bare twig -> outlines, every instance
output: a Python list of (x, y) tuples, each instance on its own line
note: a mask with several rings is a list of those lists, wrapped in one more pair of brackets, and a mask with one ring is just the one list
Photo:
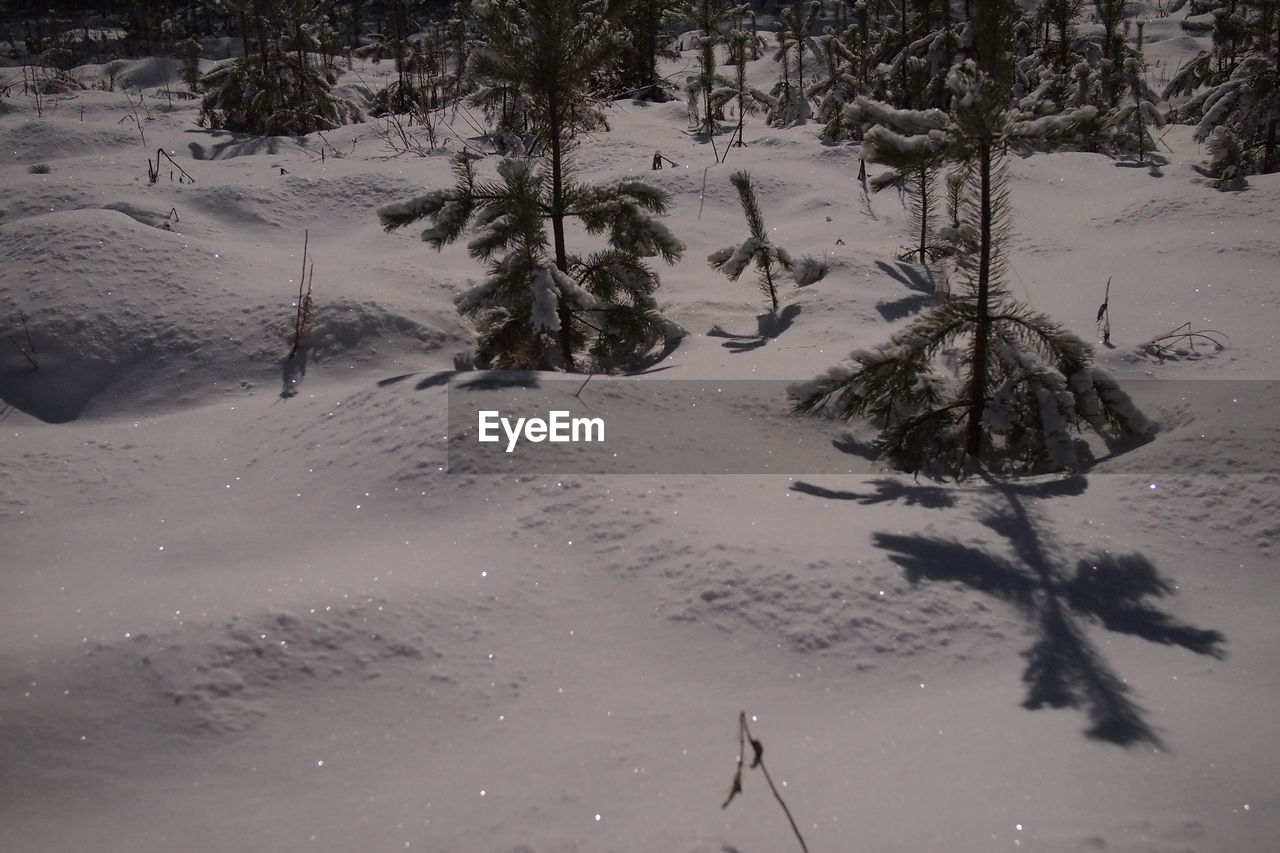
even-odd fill
[(129, 120), (133, 120), (141, 138), (141, 143), (146, 146), (145, 133), (141, 124), (135, 113), (128, 113), (119, 120), (118, 124), (122, 124)]
[(1109, 311), (1109, 291), (1112, 278), (1109, 276), (1106, 286), (1103, 303), (1099, 307), (1096, 318), (1096, 323), (1100, 328), (1103, 335), (1103, 340), (1106, 344), (1110, 342), (1111, 329)]
[(1188, 322), (1173, 330), (1148, 342), (1144, 348), (1148, 353), (1155, 355), (1163, 355), (1176, 352), (1179, 342), (1185, 342), (1186, 346), (1194, 352), (1197, 345), (1212, 345), (1216, 351), (1221, 351), (1229, 345), (1229, 336), (1217, 330), (1209, 329), (1193, 330)]
[(160, 159), (162, 156), (178, 169), (180, 174), (179, 183), (184, 183), (184, 177), (186, 182), (195, 183), (195, 179), (162, 148), (158, 148), (156, 155), (156, 160), (154, 166), (149, 158), (147, 162), (148, 166), (149, 183), (155, 183), (159, 177)]
[(23, 330), (26, 343), (25, 347), (15, 338), (11, 334), (9, 337), (10, 340), (31, 366), (33, 370), (39, 370), (39, 364), (36, 358), (36, 348), (32, 339), (27, 321), (24, 313), (19, 308), (19, 320)]
[(808, 849), (792, 814), (773, 781), (763, 761), (763, 743), (752, 737), (744, 711), (739, 713), (739, 749), (736, 770), (728, 797), (722, 804), (722, 809), (727, 808), (736, 796), (743, 791), (742, 782), (742, 773), (744, 765), (745, 747), (749, 742), (754, 753), (749, 768), (753, 769), (758, 767), (762, 772), (774, 797), (782, 808), (803, 852), (808, 853)]
[(311, 284), (314, 274), (314, 263), (308, 264), (309, 230), (305, 230), (304, 235), (304, 250), (302, 260), (302, 269), (299, 282), (299, 292), (297, 302), (293, 340), (290, 352), (287, 357), (289, 361), (294, 359), (299, 349), (305, 345), (310, 334), (312, 309)]

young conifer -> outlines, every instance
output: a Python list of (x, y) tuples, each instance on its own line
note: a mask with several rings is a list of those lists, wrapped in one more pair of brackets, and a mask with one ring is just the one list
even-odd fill
[[(1010, 121), (1008, 84), (968, 61), (950, 74), (953, 112), (898, 110), (860, 100), (856, 110), (879, 121), (865, 133), (863, 156), (901, 169), (920, 162), (961, 161), (967, 170), (962, 269), (969, 286), (892, 336), (887, 345), (852, 353), (851, 362), (791, 391), (798, 412), (829, 411), (842, 418), (867, 417), (881, 429), (878, 445), (882, 455), (908, 470), (958, 474), (976, 464), (1012, 471), (1074, 468), (1079, 462), (1071, 430), (1086, 425), (1105, 435), (1149, 435), (1151, 426), (1109, 375), (1093, 364), (1091, 347), (1044, 315), (1016, 302), (1003, 286), (1003, 243), (1008, 230), (1008, 203), (1003, 151), (1010, 146), (1027, 145), (1042, 137), (1044, 125)], [(948, 370), (941, 355), (952, 347), (964, 351), (960, 373)]]
[(187, 38), (177, 44), (176, 50), (180, 63), (179, 73), (188, 90), (194, 94), (199, 92), (201, 76), (199, 65), (199, 58), (202, 50), (199, 42), (194, 38)]
[(1261, 0), (1239, 5), (1232, 16), (1240, 19), (1230, 45), (1230, 54), (1202, 52), (1172, 78), (1163, 93), (1165, 98), (1190, 97), (1171, 111), (1171, 120), (1197, 124), (1194, 136), (1197, 141), (1206, 142), (1217, 127), (1227, 126), (1242, 151), (1238, 161), (1243, 172), (1271, 173), (1280, 170), (1280, 6), (1273, 0)]
[(768, 95), (749, 85), (746, 76), (747, 64), (757, 37), (742, 28), (735, 28), (728, 34), (727, 41), (730, 62), (734, 67), (734, 76), (730, 85), (717, 88), (712, 94), (712, 102), (716, 109), (721, 109), (729, 103), (735, 103), (737, 108), (738, 122), (735, 133), (737, 146), (744, 146), (743, 133), (745, 116), (772, 107), (773, 99)]
[(698, 73), (688, 78), (685, 89), (689, 103), (691, 116), (695, 116), (699, 132), (710, 137), (721, 130), (717, 117), (714, 96), (715, 90), (733, 85), (729, 79), (716, 71), (716, 47), (724, 41), (726, 32), (739, 19), (749, 11), (750, 6), (731, 6), (723, 0), (683, 0), (675, 7), (674, 17), (694, 24), (698, 29)]
[(1143, 74), (1142, 60), (1137, 57), (1129, 57), (1124, 61), (1123, 70), (1124, 92), (1117, 107), (1109, 119), (1121, 141), (1128, 142), (1136, 151), (1139, 161), (1143, 160), (1156, 148), (1156, 142), (1151, 133), (1151, 128), (1163, 128), (1165, 121), (1156, 104), (1157, 97), (1146, 83)]
[(779, 62), (780, 77), (772, 92), (774, 103), (768, 121), (775, 126), (784, 126), (811, 118), (811, 109), (804, 81), (804, 69), (806, 54), (810, 52), (821, 55), (821, 48), (810, 33), (822, 5), (817, 0), (783, 8), (778, 20), (778, 48), (773, 57)]
[(591, 357), (591, 369), (608, 370), (643, 357), (659, 346), (669, 349), (682, 335), (680, 328), (659, 313), (654, 295), (660, 279), (642, 258), (655, 255), (672, 264), (685, 248), (654, 216), (664, 213), (669, 201), (665, 192), (638, 181), (624, 181), (605, 187), (566, 181), (561, 188), (563, 215), (577, 219), (587, 233), (605, 236), (609, 247), (585, 255), (567, 254), (563, 265), (556, 259), (549, 229), (554, 187), (549, 164), (525, 159), (504, 159), (498, 167), (498, 181), (478, 178), (474, 158), (464, 153), (454, 157), (455, 186), (381, 208), (378, 215), (387, 231), (424, 219), (430, 223), (421, 238), (439, 251), (471, 228), (477, 233), (467, 246), (470, 255), (488, 266), (488, 278), (456, 299), (460, 312), (475, 319), (480, 332), (475, 361), (485, 367), (576, 370), (576, 354), (585, 349)]
[(312, 53), (320, 47), (316, 28), (308, 24), (319, 16), (317, 4), (311, 0), (256, 0), (226, 4), (240, 11), (245, 28), (252, 20), (256, 44), (253, 52), (218, 65), (200, 80), (205, 93), (201, 106), (201, 120), (214, 127), (262, 135), (299, 135), (326, 129), (359, 120), (359, 112), (354, 104), (331, 93), (337, 78), (335, 71), (315, 61)]
[(730, 182), (736, 188), (751, 235), (743, 244), (722, 249), (708, 256), (708, 262), (713, 268), (725, 273), (730, 280), (736, 281), (749, 264), (754, 263), (759, 273), (759, 287), (770, 299), (771, 311), (776, 313), (778, 309), (777, 280), (780, 270), (791, 271), (795, 264), (787, 251), (774, 245), (769, 238), (748, 171), (736, 171), (730, 177)]

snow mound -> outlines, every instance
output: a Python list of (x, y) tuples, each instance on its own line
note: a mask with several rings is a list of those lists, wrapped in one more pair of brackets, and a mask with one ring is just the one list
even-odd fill
[[(67, 211), (21, 220), (0, 232), (0, 261), (12, 272), (0, 286), (0, 303), (24, 312), (41, 367), (35, 371), (13, 352), (0, 369), (0, 398), (49, 423), (74, 420), (99, 398), (114, 409), (167, 408), (198, 403), (208, 397), (279, 379), (296, 311), (286, 293), (273, 303), (242, 291), (261, 274), (180, 233), (143, 223), (163, 220), (156, 210), (120, 202), (116, 208)], [(441, 346), (446, 336), (369, 300), (328, 300), (318, 296), (310, 356), (318, 362), (352, 354), (348, 364), (376, 362), (381, 355), (405, 349), (417, 352)]]
[(317, 688), (331, 691), (367, 685), (389, 674), (421, 685), (420, 697), (426, 706), (462, 696), (469, 681), (469, 666), (457, 650), (465, 648), (473, 633), (415, 607), (374, 600), (233, 617), (219, 624), (185, 623), (164, 632), (131, 634), (110, 642), (86, 640), (71, 656), (45, 666), (35, 675), (4, 669), (5, 697), (0, 716), (0, 739), (31, 756), (30, 768), (50, 768), (128, 752), (132, 743), (160, 734), (186, 738), (224, 735), (245, 730)]
[(40, 162), (100, 153), (104, 150), (138, 146), (137, 132), (121, 126), (105, 126), (80, 122), (68, 116), (56, 115), (37, 121), (28, 121), (0, 130), (0, 151), (17, 162), (28, 163)]
[(175, 86), (179, 84), (178, 65), (176, 60), (166, 57), (148, 57), (140, 59), (124, 61), (117, 72), (117, 83), (123, 87), (145, 88), (160, 87), (167, 85)]
[(303, 215), (326, 222), (347, 221), (366, 226), (377, 225), (376, 208), (390, 201), (404, 196), (409, 185), (403, 180), (378, 173), (362, 172), (358, 174), (312, 177), (288, 175), (285, 185), (293, 195)]
[(394, 178), (369, 174), (327, 175), (312, 177), (294, 174), (268, 173), (263, 179), (248, 183), (217, 185), (204, 181), (187, 190), (188, 205), (200, 213), (227, 225), (244, 230), (257, 229), (261, 226), (299, 228), (307, 224), (345, 222), (369, 228), (377, 227), (376, 207), (406, 194), (409, 184)]

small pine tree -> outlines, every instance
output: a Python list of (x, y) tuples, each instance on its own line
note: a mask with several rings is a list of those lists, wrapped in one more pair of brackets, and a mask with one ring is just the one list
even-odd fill
[(615, 68), (621, 90), (630, 92), (633, 97), (646, 100), (665, 101), (669, 99), (668, 85), (659, 72), (659, 60), (678, 58), (678, 52), (672, 49), (672, 37), (662, 28), (678, 4), (675, 0), (639, 0), (627, 4), (620, 17), (619, 22), (625, 36), (620, 42)]
[(821, 7), (819, 0), (783, 8), (778, 20), (778, 48), (773, 57), (779, 62), (780, 77), (772, 92), (774, 103), (769, 119), (770, 125), (783, 126), (808, 120), (812, 113), (804, 83), (804, 67), (806, 54), (811, 51), (821, 56), (821, 47), (810, 33)]
[[(864, 157), (896, 164), (945, 158), (964, 162), (969, 173), (964, 226), (969, 250), (961, 260), (970, 287), (928, 312), (874, 350), (853, 352), (851, 362), (791, 391), (798, 412), (829, 411), (842, 418), (867, 417), (881, 429), (877, 444), (882, 454), (907, 470), (957, 474), (976, 464), (1011, 471), (1075, 468), (1079, 461), (1070, 430), (1086, 425), (1105, 435), (1148, 435), (1152, 427), (1110, 376), (1093, 364), (1091, 347), (1046, 317), (1017, 303), (1002, 285), (1003, 245), (1009, 226), (1003, 149), (1035, 140), (1031, 127), (1009, 120), (1007, 84), (966, 62), (951, 74), (953, 113), (877, 110), (889, 124), (870, 127), (864, 140)], [(944, 350), (963, 346), (962, 376), (945, 369)]]
[(199, 67), (199, 57), (201, 53), (201, 45), (195, 38), (188, 38), (178, 43), (176, 49), (180, 63), (180, 75), (190, 92), (195, 93), (200, 92), (201, 73)]
[(1054, 32), (1046, 41), (1046, 48), (1056, 68), (1063, 72), (1074, 64), (1072, 46), (1076, 33), (1076, 20), (1080, 13), (1084, 0), (1042, 0), (1036, 14), (1043, 22), (1047, 33), (1051, 27)]
[(1124, 92), (1116, 109), (1110, 117), (1110, 121), (1120, 138), (1134, 148), (1140, 161), (1145, 160), (1148, 154), (1156, 148), (1156, 142), (1149, 129), (1164, 127), (1164, 118), (1157, 107), (1155, 94), (1143, 79), (1143, 61), (1136, 57), (1130, 57), (1125, 60), (1123, 68)]
[(1220, 189), (1234, 189), (1242, 186), (1246, 175), (1253, 171), (1239, 140), (1228, 125), (1220, 125), (1210, 133), (1205, 143), (1205, 149), (1210, 158), (1204, 170), (1213, 180), (1214, 186)]
[(729, 178), (736, 190), (747, 221), (751, 236), (742, 244), (725, 248), (711, 254), (707, 259), (712, 268), (725, 273), (730, 280), (736, 281), (749, 264), (754, 263), (759, 272), (758, 282), (761, 289), (770, 299), (771, 312), (776, 313), (779, 306), (776, 278), (779, 270), (792, 271), (795, 265), (786, 250), (776, 246), (769, 239), (757, 198), (748, 171), (736, 171)]
[(731, 102), (737, 105), (738, 123), (735, 133), (737, 146), (744, 146), (743, 132), (746, 115), (759, 113), (763, 109), (769, 109), (774, 103), (770, 96), (749, 85), (746, 77), (747, 63), (751, 54), (751, 46), (756, 37), (741, 28), (734, 28), (727, 37), (730, 63), (734, 66), (735, 73), (730, 85), (717, 88), (712, 95), (712, 103), (718, 111)]
[(334, 69), (313, 63), (311, 52), (318, 48), (317, 28), (310, 23), (318, 18), (316, 0), (229, 0), (225, 5), (239, 14), (245, 31), (251, 21), (256, 33), (256, 54), (250, 54), (245, 36), (246, 55), (220, 64), (202, 78), (201, 87), (205, 92), (199, 118), (214, 127), (260, 135), (300, 135), (360, 120), (356, 105), (331, 93), (337, 78)]
[(848, 10), (844, 1), (836, 5), (837, 22), (816, 39), (826, 74), (809, 88), (808, 96), (818, 104), (815, 117), (825, 125), (820, 135), (825, 142), (838, 142), (848, 139), (853, 129), (845, 120), (845, 108), (860, 94), (863, 87), (858, 72), (859, 65), (863, 63), (864, 37), (858, 29), (848, 24)]
[(698, 27), (698, 73), (687, 78), (685, 89), (691, 114), (695, 119), (699, 132), (710, 137), (722, 130), (718, 120), (714, 98), (716, 90), (733, 85), (731, 80), (716, 72), (716, 48), (725, 40), (725, 30), (731, 27), (735, 21), (747, 13), (749, 6), (730, 6), (723, 0), (682, 0), (672, 13), (675, 18), (692, 23)]
[[(865, 98), (860, 98), (846, 110), (846, 122), (869, 127), (873, 130), (864, 141), (863, 158), (890, 166), (891, 170), (874, 178), (869, 184), (874, 192), (895, 184), (903, 186), (911, 198), (911, 227), (917, 236), (916, 247), (903, 256), (916, 255), (919, 263), (925, 264), (938, 248), (934, 239), (937, 210), (936, 175), (941, 164), (954, 154), (943, 142), (943, 134), (950, 122), (947, 114), (939, 110), (915, 111), (899, 110)], [(904, 140), (913, 135), (923, 144), (908, 145)]]
[(1120, 65), (1123, 58), (1124, 44), (1120, 26), (1124, 18), (1128, 0), (1092, 0), (1097, 18), (1103, 29), (1102, 40), (1102, 58), (1116, 68)]
[(670, 348), (682, 335), (680, 328), (660, 314), (653, 295), (660, 279), (642, 258), (657, 255), (670, 264), (679, 259), (685, 247), (654, 217), (665, 212), (670, 201), (665, 192), (638, 181), (623, 181), (607, 187), (568, 182), (562, 187), (564, 215), (576, 218), (588, 234), (606, 235), (609, 247), (584, 256), (568, 255), (563, 266), (555, 256), (547, 226), (554, 203), (549, 164), (539, 169), (534, 161), (506, 159), (498, 167), (498, 181), (479, 180), (472, 157), (462, 152), (454, 158), (456, 185), (379, 209), (379, 218), (388, 231), (426, 218), (430, 224), (421, 237), (438, 251), (472, 227), (478, 232), (468, 245), (469, 254), (488, 265), (488, 278), (456, 300), (460, 312), (476, 319), (480, 332), (475, 361), (485, 367), (576, 370), (575, 355), (586, 348), (594, 369), (611, 369), (643, 357), (659, 346)]
[(937, 204), (936, 191), (936, 179), (937, 167), (926, 163), (913, 168), (910, 174), (908, 183), (912, 200), (912, 211), (911, 224), (918, 237), (917, 245), (912, 253), (916, 255), (919, 264), (925, 265), (937, 248), (934, 243)]
[[(1242, 162), (1251, 162), (1262, 174), (1280, 170), (1280, 49), (1274, 45), (1267, 51), (1258, 50), (1242, 58), (1228, 76), (1213, 70), (1211, 54), (1202, 53), (1171, 80), (1163, 93), (1166, 98), (1182, 95), (1194, 95), (1171, 112), (1171, 119), (1182, 122), (1198, 122), (1193, 137), (1200, 142), (1206, 141), (1218, 126), (1228, 126), (1247, 156)], [(1280, 44), (1280, 32), (1271, 43)], [(1280, 11), (1274, 16), (1280, 21)]]

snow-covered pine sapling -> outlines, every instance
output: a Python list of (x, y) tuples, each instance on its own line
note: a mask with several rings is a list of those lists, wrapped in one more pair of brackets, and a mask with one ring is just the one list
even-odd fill
[(947, 173), (945, 178), (946, 190), (946, 210), (949, 229), (958, 232), (962, 225), (961, 216), (968, 177), (967, 172), (963, 169), (956, 169)]
[(736, 102), (738, 121), (735, 133), (736, 141), (730, 143), (739, 146), (744, 146), (743, 133), (745, 115), (759, 113), (762, 109), (769, 109), (774, 103), (770, 96), (748, 85), (746, 77), (746, 67), (751, 51), (752, 40), (758, 37), (740, 28), (734, 28), (727, 37), (730, 64), (734, 65), (734, 76), (729, 86), (721, 86), (713, 92), (712, 101), (718, 111), (731, 102)]
[(864, 159), (890, 166), (891, 170), (875, 177), (869, 184), (874, 192), (894, 184), (901, 184), (910, 196), (912, 230), (917, 235), (916, 246), (903, 253), (902, 258), (918, 255), (918, 262), (923, 265), (938, 248), (934, 239), (934, 228), (939, 201), (936, 190), (936, 172), (951, 155), (943, 141), (943, 130), (951, 119), (941, 110), (902, 110), (860, 97), (846, 113), (849, 121), (869, 127), (863, 148)]
[[(806, 54), (810, 51), (820, 55), (821, 49), (810, 33), (821, 7), (819, 0), (804, 3), (798, 4), (783, 9), (778, 20), (778, 48), (773, 57), (779, 62), (780, 78), (773, 91), (774, 103), (769, 123), (775, 126), (784, 126), (808, 119), (812, 113), (804, 83), (804, 66)], [(794, 63), (794, 76), (791, 71)]]
[(321, 45), (319, 37), (326, 28), (317, 24), (322, 14), (315, 0), (237, 0), (227, 3), (241, 19), (241, 31), (254, 31), (254, 50), (250, 52), (248, 35), (244, 39), (245, 55), (220, 63), (199, 81), (204, 92), (199, 121), (203, 125), (260, 135), (301, 135), (359, 120), (359, 111), (353, 103), (332, 93), (337, 77), (335, 70), (311, 59)]
[[(1110, 375), (1096, 366), (1089, 345), (1045, 316), (1015, 301), (1003, 285), (1003, 245), (1010, 226), (1004, 150), (1035, 141), (1037, 124), (1011, 120), (1007, 83), (966, 62), (950, 74), (953, 113), (888, 111), (900, 132), (876, 124), (865, 133), (864, 155), (874, 162), (886, 151), (894, 161), (912, 151), (921, 159), (947, 158), (965, 163), (969, 173), (963, 228), (972, 234), (959, 261), (970, 285), (893, 335), (885, 345), (852, 353), (849, 362), (790, 390), (798, 412), (827, 411), (841, 418), (868, 417), (881, 431), (876, 443), (882, 455), (908, 471), (961, 474), (975, 465), (1008, 472), (1074, 469), (1080, 464), (1077, 443), (1070, 433), (1086, 425), (1105, 437), (1149, 436), (1154, 429)], [(958, 372), (945, 355), (958, 347), (963, 351)]]
[(862, 85), (857, 68), (866, 62), (861, 52), (865, 49), (865, 37), (857, 28), (849, 25), (847, 5), (841, 0), (836, 5), (836, 23), (816, 39), (826, 74), (809, 88), (808, 96), (817, 103), (816, 118), (825, 124), (820, 136), (825, 142), (838, 142), (847, 139), (852, 129), (846, 119), (845, 107), (856, 97)]
[(807, 3), (796, 4), (782, 11), (783, 19), (790, 18), (789, 24), (793, 37), (793, 46), (796, 55), (795, 64), (797, 75), (797, 86), (807, 106), (807, 94), (805, 87), (804, 70), (806, 55), (809, 51), (818, 53), (820, 49), (812, 37), (813, 27), (822, 8), (822, 0), (811, 0)]
[[(492, 84), (517, 86), (540, 135), (541, 164), (504, 162), (499, 171), (500, 182), (477, 183), (468, 158), (454, 159), (460, 183), (444, 197), (423, 196), (383, 222), (390, 228), (424, 217), (437, 220), (442, 242), (431, 228), (423, 236), (438, 247), (455, 239), (473, 218), (482, 233), (470, 246), (472, 256), (495, 265), (491, 298), (479, 292), (475, 310), (481, 312), (482, 347), (505, 362), (575, 370), (577, 353), (584, 345), (595, 362), (607, 368), (645, 355), (660, 341), (671, 347), (681, 331), (657, 312), (653, 294), (659, 278), (641, 259), (657, 255), (671, 264), (685, 248), (654, 216), (666, 212), (668, 194), (633, 179), (598, 187), (573, 182), (568, 154), (575, 142), (574, 131), (600, 100), (603, 81), (617, 56), (617, 31), (612, 22), (622, 5), (586, 0), (495, 0), (476, 8), (475, 23), (485, 42), (471, 53), (470, 69), (477, 77)], [(606, 236), (610, 248), (584, 256), (569, 252), (567, 223), (576, 218), (588, 234)], [(555, 323), (535, 323), (529, 309), (529, 287), (537, 287), (543, 309), (553, 296), (557, 303)], [(542, 349), (545, 335), (553, 335), (560, 351), (551, 354)], [(592, 297), (584, 304), (578, 290)]]
[(1137, 149), (1138, 161), (1144, 161), (1148, 153), (1154, 150), (1156, 143), (1150, 132), (1151, 127), (1159, 128), (1164, 126), (1164, 119), (1156, 104), (1157, 97), (1144, 80), (1142, 60), (1136, 57), (1129, 57), (1124, 62), (1122, 75), (1124, 83), (1124, 92), (1112, 117), (1112, 121), (1121, 137), (1131, 139)]
[(617, 62), (618, 83), (620, 91), (629, 91), (634, 98), (661, 102), (669, 100), (669, 84), (659, 70), (660, 60), (679, 58), (679, 54), (672, 46), (673, 39), (666, 26), (673, 10), (679, 5), (675, 0), (642, 0), (642, 2), (628, 3), (617, 19), (624, 37), (619, 40)]
[(912, 228), (918, 235), (918, 244), (907, 252), (906, 256), (916, 255), (920, 264), (925, 265), (938, 248), (933, 241), (935, 228), (937, 201), (936, 184), (936, 167), (925, 164), (913, 168), (907, 178), (907, 182), (912, 200), (911, 219)]
[(1273, 0), (1265, 3), (1232, 5), (1240, 22), (1242, 41), (1236, 42), (1232, 50), (1243, 48), (1243, 55), (1233, 52), (1227, 61), (1222, 54), (1205, 51), (1183, 66), (1164, 89), (1163, 95), (1167, 100), (1179, 94), (1191, 97), (1171, 111), (1170, 120), (1198, 123), (1193, 138), (1204, 143), (1216, 127), (1227, 126), (1241, 147), (1242, 155), (1238, 160), (1246, 173), (1254, 169), (1265, 174), (1280, 170), (1280, 15)]
[(724, 31), (749, 11), (749, 6), (730, 5), (723, 0), (683, 0), (675, 8), (673, 17), (694, 24), (698, 29), (698, 74), (688, 77), (685, 88), (691, 113), (699, 132), (712, 138), (721, 128), (716, 117), (714, 93), (717, 89), (732, 85), (731, 80), (716, 72), (716, 48), (724, 39)]
[(735, 171), (729, 179), (737, 191), (751, 235), (740, 245), (727, 247), (713, 253), (707, 258), (711, 267), (725, 273), (730, 280), (736, 281), (749, 264), (754, 263), (759, 272), (758, 282), (761, 289), (770, 299), (771, 312), (776, 313), (779, 306), (776, 281), (780, 270), (791, 271), (794, 265), (790, 255), (783, 249), (774, 245), (769, 238), (749, 173), (745, 171)]
[(1102, 26), (1103, 30), (1101, 47), (1103, 59), (1109, 61), (1113, 67), (1120, 65), (1124, 48), (1124, 40), (1119, 28), (1125, 17), (1128, 0), (1092, 0), (1096, 15), (1096, 19)]
[(1240, 189), (1245, 183), (1244, 176), (1253, 170), (1239, 139), (1228, 125), (1224, 124), (1213, 129), (1205, 141), (1205, 149), (1210, 158), (1201, 171), (1210, 177), (1214, 186), (1219, 189)]
[(201, 51), (201, 44), (194, 38), (188, 38), (177, 44), (175, 49), (180, 62), (179, 74), (191, 93), (199, 93), (201, 73), (199, 67), (199, 58)]
[(535, 160), (507, 159), (498, 164), (498, 180), (480, 180), (472, 157), (463, 152), (454, 157), (455, 186), (381, 208), (378, 215), (388, 231), (426, 218), (430, 224), (421, 237), (438, 251), (472, 227), (477, 233), (467, 246), (470, 255), (488, 266), (488, 278), (455, 299), (460, 312), (475, 319), (479, 330), (475, 362), (482, 367), (577, 370), (577, 353), (585, 349), (591, 358), (590, 370), (609, 370), (646, 356), (657, 347), (669, 348), (683, 335), (679, 327), (661, 315), (653, 295), (659, 284), (658, 276), (642, 259), (655, 255), (672, 264), (685, 248), (655, 216), (665, 213), (669, 201), (666, 192), (633, 179), (606, 186), (579, 184), (567, 179), (561, 187), (564, 216), (577, 219), (588, 234), (605, 236), (609, 247), (586, 255), (566, 254), (564, 266), (558, 262), (548, 230), (555, 201), (549, 164), (539, 169)]

